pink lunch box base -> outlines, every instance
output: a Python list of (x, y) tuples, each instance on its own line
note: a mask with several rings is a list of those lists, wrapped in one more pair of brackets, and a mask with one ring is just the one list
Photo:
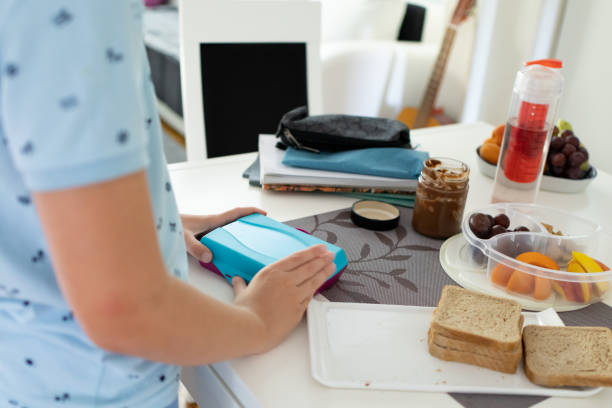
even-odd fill
[[(346, 268), (346, 266), (332, 277), (327, 280), (315, 293), (316, 294), (328, 289), (336, 283)], [(224, 274), (219, 270), (213, 262), (205, 263), (200, 261), (201, 266), (225, 278)]]

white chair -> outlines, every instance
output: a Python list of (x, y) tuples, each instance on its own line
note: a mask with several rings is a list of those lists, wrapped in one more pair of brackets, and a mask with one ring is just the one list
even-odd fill
[(323, 44), (321, 48), (322, 66), (323, 100), (323, 107), (324, 113), (338, 113), (365, 116), (379, 116), (381, 105), (385, 95), (388, 78), (393, 59), (395, 45), (390, 42), (378, 41), (350, 41)]
[[(257, 68), (265, 75), (270, 73), (261, 67), (262, 62), (272, 72), (284, 62), (274, 57), (262, 61), (256, 49), (260, 45), (282, 44), (282, 47), (272, 48), (273, 53), (279, 50), (297, 53), (300, 61), (299, 50), (305, 48), (305, 78), (307, 102), (311, 114), (322, 113), (320, 61), (319, 53), (320, 33), (320, 3), (307, 1), (271, 1), (183, 0), (179, 7), (181, 54), (181, 79), (187, 153), (188, 161), (200, 160), (220, 155), (244, 152), (246, 144), (256, 146), (257, 134), (271, 129), (249, 129), (249, 135), (237, 134), (236, 130), (252, 124), (245, 118), (250, 109), (281, 109), (278, 101), (286, 96), (282, 87), (267, 78), (266, 93), (256, 89), (262, 83), (256, 80), (251, 84), (245, 84), (242, 77), (233, 78), (238, 82), (243, 81), (236, 100), (227, 100), (228, 95), (237, 93), (231, 75), (232, 70), (255, 63), (251, 57), (225, 65), (228, 72), (223, 72), (223, 56), (231, 60), (238, 55), (233, 51), (250, 53), (259, 60)], [(222, 140), (231, 146), (231, 151), (213, 152), (211, 147)], [(241, 94), (246, 98), (255, 95), (257, 102), (248, 107), (242, 106)], [(210, 123), (218, 120), (224, 116), (228, 128), (220, 131), (218, 122), (212, 130)], [(283, 71), (289, 78), (293, 74), (293, 68)], [(296, 81), (291, 81), (282, 86), (295, 87)], [(297, 106), (287, 106), (285, 111)], [(220, 98), (224, 100), (223, 104), (218, 103)], [(286, 94), (295, 94), (293, 90)], [(245, 47), (232, 48), (241, 45)]]
[[(323, 5), (322, 36), (321, 48), (324, 113), (339, 113), (396, 118), (402, 108), (419, 106), (437, 56), (445, 29), (457, 0), (321, 0)], [(468, 21), (460, 27), (435, 106), (444, 108), (446, 114), (458, 120), (461, 116), (471, 62), (471, 53), (475, 29), (475, 21)], [(422, 42), (395, 41), (397, 30), (406, 1), (424, 6), (426, 11)]]

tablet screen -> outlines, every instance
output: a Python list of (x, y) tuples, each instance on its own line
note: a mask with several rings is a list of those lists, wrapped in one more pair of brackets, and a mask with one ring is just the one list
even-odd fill
[(203, 104), (208, 158), (232, 154), (256, 151), (258, 135), (262, 133), (275, 133), (279, 121), (283, 114), (292, 109), (308, 104), (307, 95), (307, 60), (305, 43), (200, 43), (200, 54)]

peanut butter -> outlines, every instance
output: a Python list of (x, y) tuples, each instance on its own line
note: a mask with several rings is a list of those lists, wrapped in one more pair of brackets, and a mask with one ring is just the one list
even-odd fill
[(460, 232), (460, 227), (468, 191), (469, 167), (464, 163), (450, 158), (431, 158), (425, 162), (420, 175), (416, 193), (412, 224), (415, 231), (427, 236), (434, 238), (444, 239)]

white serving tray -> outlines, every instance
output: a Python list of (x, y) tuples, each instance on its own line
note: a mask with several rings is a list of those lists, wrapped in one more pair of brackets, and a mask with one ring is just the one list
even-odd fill
[[(548, 388), (535, 385), (527, 379), (520, 364), (516, 374), (506, 374), (470, 365), (440, 360), (428, 354), (427, 333), (434, 307), (424, 307), (331, 302), (314, 299), (310, 302), (307, 313), (312, 377), (323, 385), (338, 388), (495, 394), (508, 394), (577, 397), (587, 397), (598, 393), (602, 388)], [(550, 309), (539, 313), (524, 312), (525, 324), (563, 325), (556, 312)]]

